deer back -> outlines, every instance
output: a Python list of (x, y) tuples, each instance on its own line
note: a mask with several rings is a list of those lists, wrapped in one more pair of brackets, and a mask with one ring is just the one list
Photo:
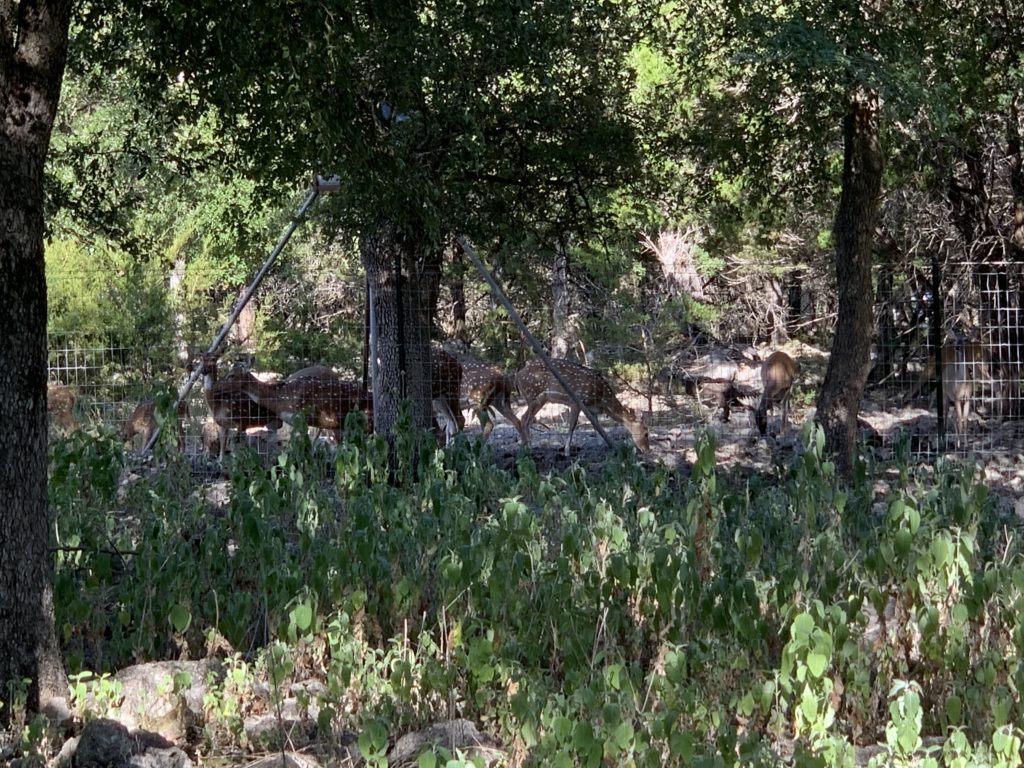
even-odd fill
[[(583, 404), (594, 411), (606, 414), (627, 428), (639, 448), (643, 451), (649, 450), (648, 431), (640, 417), (621, 403), (607, 380), (597, 371), (574, 362), (552, 357), (552, 364)], [(531, 404), (543, 398), (550, 402), (575, 407), (575, 403), (541, 359), (535, 357), (516, 375), (516, 382), (521, 395)]]
[(276, 414), (252, 399), (246, 390), (250, 385), (266, 386), (249, 372), (233, 372), (222, 380), (218, 380), (218, 355), (204, 353), (200, 362), (200, 372), (204, 377), (204, 393), (211, 415), (219, 425), (244, 431), (251, 428), (267, 427), (273, 429), (281, 428), (282, 423)]
[(761, 376), (763, 387), (762, 402), (766, 402), (769, 407), (773, 404), (782, 400), (788, 396), (796, 375), (796, 363), (789, 355), (780, 351), (771, 354), (763, 363), (761, 369)]
[(471, 407), (480, 409), (487, 408), (492, 402), (506, 400), (511, 396), (510, 382), (504, 373), (495, 366), (483, 363), (471, 362), (462, 362), (461, 396)]

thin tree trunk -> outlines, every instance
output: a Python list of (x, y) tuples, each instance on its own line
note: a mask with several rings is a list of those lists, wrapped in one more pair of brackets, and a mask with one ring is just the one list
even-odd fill
[(452, 313), (454, 336), (458, 339), (468, 344), (469, 340), (467, 333), (466, 319), (467, 309), (465, 286), (465, 264), (461, 249), (457, 247), (451, 247), (451, 256), (454, 268), (451, 285), (451, 290), (453, 302)]
[[(1010, 106), (1008, 120), (1008, 142), (1009, 178), (1013, 201), (1013, 220), (1009, 246), (1011, 260), (1019, 263), (1024, 257), (1024, 151), (1019, 127), (1020, 123), (1019, 111), (1015, 100)], [(1024, 316), (1024, 292), (1019, 285), (1016, 294), (1008, 298), (1013, 310), (1008, 320), (1009, 326), (1015, 330), (1013, 337), (1014, 343), (1006, 352), (1004, 363), (1006, 367), (1008, 404), (1008, 416), (1019, 417), (1020, 399), (1012, 395), (1011, 382), (1019, 382), (1024, 361), (1024, 339), (1021, 335), (1021, 322)]]
[(819, 398), (818, 419), (824, 428), (827, 450), (835, 459), (837, 468), (843, 477), (851, 479), (855, 461), (857, 419), (862, 395), (870, 370), (870, 354), (873, 326), (873, 297), (871, 276), (872, 252), (878, 215), (883, 165), (879, 123), (879, 107), (876, 95), (860, 91), (851, 94), (849, 109), (844, 121), (844, 165), (841, 196), (834, 226), (838, 296), (838, 320), (829, 363)]
[(552, 279), (552, 298), (553, 302), (552, 319), (551, 356), (558, 358), (566, 358), (571, 344), (569, 322), (568, 252), (568, 248), (563, 238), (559, 238), (555, 249)]
[(1024, 255), (1024, 151), (1019, 126), (1019, 111), (1015, 100), (1009, 109), (1008, 124), (1008, 153), (1010, 186), (1013, 198), (1013, 221), (1011, 237), (1011, 248), (1016, 261)]
[(46, 331), (47, 313), (43, 235), (43, 172), (64, 69), (70, 16), (70, 0), (16, 4), (17, 16), (0, 10), (0, 330), (0, 500), (0, 649), (0, 691), (5, 699), (0, 722), (12, 715), (9, 683), (19, 687), (23, 679), (29, 679), (28, 706), (32, 711), (46, 706), (52, 698), (66, 696), (66, 682), (55, 631), (47, 499), (47, 419), (46, 396), (47, 364)]

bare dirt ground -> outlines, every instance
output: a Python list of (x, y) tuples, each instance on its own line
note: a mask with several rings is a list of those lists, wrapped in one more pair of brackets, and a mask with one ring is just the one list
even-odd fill
[[(689, 396), (647, 398), (635, 392), (621, 391), (618, 398), (628, 407), (640, 409), (650, 429), (651, 452), (640, 459), (651, 465), (659, 464), (687, 475), (696, 457), (696, 444), (704, 433), (714, 434), (718, 468), (737, 477), (771, 472), (778, 463), (784, 464), (802, 451), (800, 428), (814, 418), (814, 397), (827, 365), (827, 355), (805, 344), (788, 350), (799, 362), (798, 380), (794, 387), (788, 432), (779, 436), (780, 416), (777, 410), (769, 418), (770, 438), (759, 436), (747, 410), (734, 409), (729, 422), (723, 422), (719, 406)], [(912, 465), (934, 466), (940, 457), (973, 465), (992, 493), (996, 495), (1002, 509), (1024, 518), (1024, 420), (1003, 420), (974, 413), (966, 435), (939, 437), (937, 413), (924, 402), (904, 403), (883, 393), (869, 391), (861, 413), (861, 439), (872, 460), (883, 466), (904, 456)], [(570, 457), (564, 456), (568, 408), (551, 404), (540, 411), (531, 434), (531, 454), (541, 471), (562, 471), (577, 462), (586, 466), (597, 466), (609, 456), (610, 449), (583, 416), (574, 434)], [(488, 443), (498, 465), (512, 467), (521, 450), (517, 434), (500, 416)], [(604, 417), (601, 423), (614, 443), (631, 442), (628, 431)], [(467, 429), (469, 438), (479, 434), (478, 428)], [(879, 491), (885, 491), (884, 471)]]

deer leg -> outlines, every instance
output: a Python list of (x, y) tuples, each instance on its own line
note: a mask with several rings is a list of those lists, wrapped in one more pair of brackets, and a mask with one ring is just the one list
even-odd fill
[(220, 446), (218, 461), (223, 464), (226, 448), (227, 438), (229, 430), (226, 426), (218, 424), (218, 434)]
[(538, 411), (546, 404), (546, 399), (542, 397), (536, 401), (529, 403), (526, 410), (520, 420), (522, 428), (522, 434), (524, 441), (524, 446), (529, 447), (530, 443), (530, 429), (533, 419)]
[(451, 442), (458, 430), (458, 423), (453, 415), (448, 401), (442, 398), (434, 398), (433, 405), (436, 413), (442, 422), (444, 446)]
[(482, 428), (482, 437), (485, 442), (494, 428), (493, 411), (489, 407), (480, 409), (479, 415)]
[(580, 411), (578, 407), (573, 406), (569, 416), (569, 426), (565, 449), (565, 455), (569, 458), (570, 454), (571, 442), (573, 433), (577, 425)]
[(523, 438), (523, 428), (521, 422), (516, 416), (513, 410), (507, 401), (499, 403), (495, 406), (498, 410), (514, 427), (521, 438)]

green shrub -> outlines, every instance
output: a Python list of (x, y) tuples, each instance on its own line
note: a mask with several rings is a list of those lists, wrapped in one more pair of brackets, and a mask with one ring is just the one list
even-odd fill
[[(174, 465), (116, 488), (117, 451), (103, 440), (54, 453), (51, 493), (61, 543), (76, 542), (75, 554), (58, 556), (56, 603), (65, 641), (98, 675), (138, 659), (200, 652), (213, 632), (238, 651), (255, 653), (255, 670), (283, 691), (290, 680), (317, 675), (326, 683), (319, 717), (361, 730), (364, 758), (379, 760), (380, 733), (400, 733), (449, 716), (469, 717), (524, 751), (529, 765), (775, 765), (781, 744), (795, 743), (797, 764), (851, 765), (853, 744), (884, 742), (891, 760), (916, 761), (925, 737), (943, 736), (948, 761), (1008, 760), (1022, 723), (1020, 691), (1024, 575), (1014, 521), (1002, 519), (974, 475), (951, 466), (904, 472), (905, 481), (877, 493), (873, 475), (844, 490), (822, 454), (822, 436), (808, 429), (802, 453), (770, 476), (741, 479), (717, 472), (713, 442), (702, 442), (691, 476), (640, 465), (625, 445), (599, 467), (547, 475), (524, 453), (512, 470), (497, 469), (480, 443), (459, 439), (451, 448), (411, 454), (416, 441), (397, 439), (397, 473), (391, 475), (387, 445), (354, 416), (336, 456), (333, 482), (322, 482), (323, 460), (300, 431), (268, 471), (242, 451), (233, 460), (228, 503), (213, 508)], [(85, 616), (112, 616), (90, 655), (76, 628)], [(229, 733), (237, 733), (236, 710), (218, 698)], [(84, 470), (97, 478), (88, 497), (72, 479)]]

